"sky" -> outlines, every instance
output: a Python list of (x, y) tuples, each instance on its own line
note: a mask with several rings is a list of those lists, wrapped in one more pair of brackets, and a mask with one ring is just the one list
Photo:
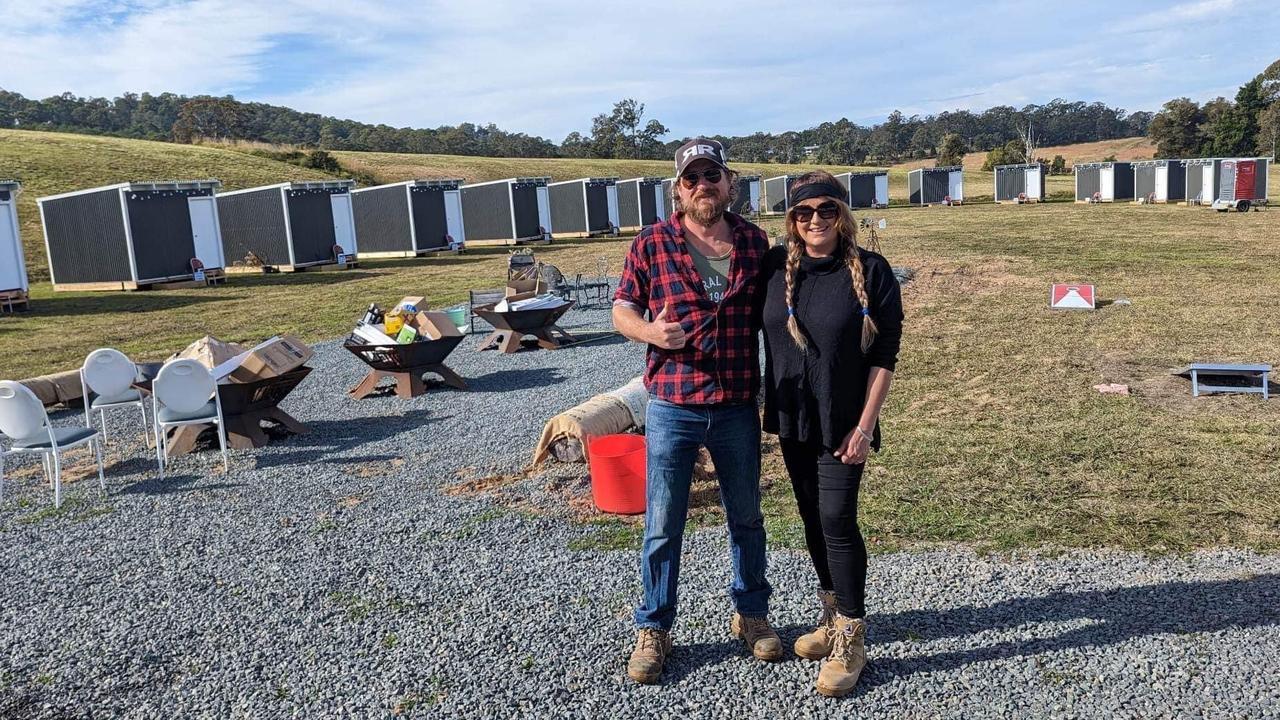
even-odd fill
[(127, 91), (225, 95), (371, 123), (424, 128), (472, 122), (561, 141), (570, 131), (589, 132), (591, 119), (623, 98), (636, 98), (672, 132), (665, 139), (703, 134), (731, 135), (804, 129), (844, 117), (864, 125), (880, 122), (895, 108), (908, 115), (1066, 100), (1099, 101), (1128, 110), (1156, 110), (1170, 98), (1184, 96), (1200, 101), (1227, 95), (1280, 57), (1280, 15), (1272, 0), (1005, 2), (976, 3), (851, 0), (789, 5), (778, 0), (619, 3), (512, 0), (399, 2), (311, 0), (0, 0), (0, 88), (38, 99), (61, 93), (113, 97)]

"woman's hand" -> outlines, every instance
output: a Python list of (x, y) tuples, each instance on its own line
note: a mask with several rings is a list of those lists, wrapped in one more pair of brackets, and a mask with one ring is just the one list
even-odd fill
[(847, 465), (855, 465), (865, 463), (870, 450), (871, 438), (869, 434), (862, 431), (860, 427), (856, 426), (845, 437), (840, 446), (833, 453), (834, 457)]

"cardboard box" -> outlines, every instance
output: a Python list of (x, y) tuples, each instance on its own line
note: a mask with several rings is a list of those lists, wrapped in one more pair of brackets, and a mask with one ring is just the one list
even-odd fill
[(224, 342), (212, 336), (206, 336), (192, 343), (182, 351), (174, 355), (171, 359), (194, 359), (211, 370), (244, 353), (247, 349), (239, 344)]
[(294, 336), (284, 335), (271, 338), (246, 352), (237, 367), (230, 372), (230, 380), (243, 383), (279, 376), (305, 364), (314, 354), (310, 347)]
[(528, 293), (535, 294), (542, 294), (548, 292), (549, 288), (547, 284), (541, 277), (534, 279), (512, 279), (507, 282), (505, 294), (509, 297), (518, 294), (523, 294)]
[(428, 306), (424, 297), (416, 296), (406, 296), (397, 303), (396, 307), (403, 307), (407, 305), (413, 305), (418, 310), (426, 310)]
[(449, 315), (443, 312), (420, 311), (411, 321), (412, 326), (418, 331), (419, 335), (431, 340), (437, 340), (447, 336), (459, 336), (463, 334), (453, 322)]

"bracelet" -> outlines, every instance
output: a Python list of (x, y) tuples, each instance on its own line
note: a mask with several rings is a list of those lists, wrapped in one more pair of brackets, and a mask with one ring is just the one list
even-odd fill
[(873, 442), (872, 436), (862, 429), (860, 425), (855, 425), (855, 431), (863, 437), (869, 442)]

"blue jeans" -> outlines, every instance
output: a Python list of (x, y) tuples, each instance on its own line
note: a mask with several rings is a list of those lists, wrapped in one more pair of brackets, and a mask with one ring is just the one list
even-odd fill
[(729, 531), (733, 572), (730, 590), (737, 611), (744, 616), (766, 616), (771, 588), (766, 579), (766, 537), (760, 503), (760, 424), (756, 404), (684, 406), (650, 398), (646, 416), (647, 472), (645, 531), (641, 562), (644, 602), (635, 612), (636, 626), (669, 630), (675, 622), (679, 568), (693, 469), (699, 447), (705, 444), (714, 462)]

